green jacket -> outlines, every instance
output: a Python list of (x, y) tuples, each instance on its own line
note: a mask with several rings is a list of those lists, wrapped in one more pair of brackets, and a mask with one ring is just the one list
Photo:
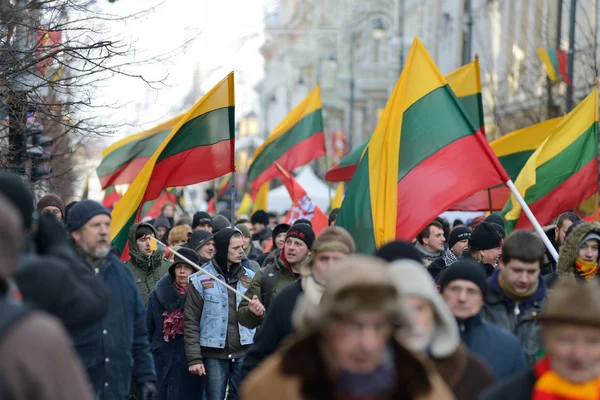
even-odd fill
[[(273, 298), (285, 287), (299, 280), (285, 265), (279, 256), (277, 256), (274, 265), (278, 269), (279, 273), (277, 279), (273, 292)], [(250, 311), (248, 305), (248, 300), (242, 299), (238, 308), (238, 322), (243, 326), (252, 330), (261, 324), (262, 320)], [(257, 296), (261, 303), (264, 303), (263, 298), (264, 293), (263, 293), (261, 285), (263, 275), (265, 271), (266, 267), (261, 267), (256, 273), (245, 295), (252, 300), (253, 296)]]
[(130, 259), (127, 263), (127, 265), (134, 275), (136, 283), (141, 295), (143, 305), (146, 307), (149, 295), (160, 279), (166, 275), (170, 266), (170, 262), (164, 259), (164, 253), (161, 249), (156, 251), (149, 257), (138, 251), (135, 235), (138, 227), (141, 225), (149, 226), (154, 231), (156, 236), (158, 235), (154, 227), (146, 223), (138, 223), (131, 226), (128, 237)]

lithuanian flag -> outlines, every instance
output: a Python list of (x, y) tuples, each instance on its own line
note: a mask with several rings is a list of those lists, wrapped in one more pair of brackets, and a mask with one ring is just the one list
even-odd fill
[[(598, 107), (597, 103), (598, 91), (596, 87), (579, 105), (559, 122), (547, 139), (530, 157), (516, 179), (515, 185), (541, 225), (547, 224), (560, 214), (576, 207), (585, 200), (593, 196), (598, 190)], [(506, 224), (506, 234), (515, 229), (527, 229), (532, 226), (513, 195), (512, 195), (502, 211)]]
[(509, 179), (480, 130), (469, 117), (420, 41), (415, 39), (407, 59), (406, 65), (397, 83), (350, 184), (336, 223), (349, 231), (355, 239), (360, 252), (372, 254), (376, 248), (389, 241), (396, 239), (412, 240), (429, 222), (452, 205), (485, 188), (505, 182)]
[(557, 81), (562, 80), (569, 85), (572, 85), (568, 77), (568, 71), (567, 67), (568, 55), (566, 51), (562, 49), (551, 49), (539, 48), (536, 50), (545, 67), (548, 77), (553, 81)]
[[(473, 122), (485, 133), (484, 126), (483, 107), (481, 91), (480, 71), (478, 58), (476, 60), (452, 72), (445, 77), (446, 81)], [(327, 173), (325, 179), (331, 182), (351, 180), (369, 140), (367, 140), (352, 151), (338, 163), (331, 168)]]
[[(563, 117), (559, 117), (526, 127), (508, 134), (490, 143), (492, 149), (498, 158), (511, 180), (515, 181), (529, 158), (541, 145), (549, 136)], [(510, 191), (506, 186), (502, 185), (475, 194), (449, 209), (453, 211), (486, 211), (490, 210), (490, 199), (491, 201), (491, 209), (495, 211), (502, 210), (510, 196)]]
[(319, 157), (326, 155), (326, 148), (322, 114), (322, 108), (320, 87), (317, 85), (298, 106), (289, 113), (270, 134), (262, 145), (255, 151), (254, 156), (248, 171), (248, 182), (252, 184), (251, 195), (255, 199), (261, 186), (279, 175), (274, 163), (279, 163), (286, 171), (292, 171), (296, 168), (306, 164)]
[(140, 172), (146, 163), (181, 119), (184, 115), (180, 115), (149, 130), (129, 136), (115, 143), (103, 150), (102, 158), (101, 162), (96, 171), (100, 181), (102, 189), (106, 189), (110, 186), (122, 184), (130, 184)]
[(84, 185), (81, 200), (88, 200), (89, 196), (89, 176), (85, 179)]
[(123, 257), (129, 257), (126, 248), (128, 229), (132, 224), (140, 219), (141, 210), (145, 202), (156, 199), (165, 188), (170, 187), (185, 186), (204, 181), (211, 180), (235, 170), (234, 160), (234, 74), (230, 73), (185, 114), (160, 145), (144, 166), (112, 213), (111, 231), (113, 243), (122, 253)]
[(121, 197), (119, 193), (114, 186), (110, 186), (105, 190), (104, 197), (102, 203), (104, 207), (108, 209), (112, 209), (116, 203)]

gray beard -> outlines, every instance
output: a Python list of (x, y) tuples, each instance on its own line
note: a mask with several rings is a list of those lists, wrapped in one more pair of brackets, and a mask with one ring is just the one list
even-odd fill
[(85, 243), (84, 245), (83, 243), (79, 246), (83, 253), (87, 255), (90, 259), (95, 260), (99, 260), (103, 259), (107, 256), (110, 251), (110, 245), (104, 246), (100, 246), (93, 248), (89, 248)]

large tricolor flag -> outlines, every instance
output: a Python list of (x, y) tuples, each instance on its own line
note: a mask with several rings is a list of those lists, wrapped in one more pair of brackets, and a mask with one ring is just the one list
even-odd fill
[(109, 210), (113, 208), (117, 202), (118, 201), (119, 201), (121, 197), (119, 193), (114, 186), (110, 186), (105, 190), (104, 197), (102, 203), (103, 206)]
[(234, 159), (235, 152), (234, 147), (234, 76), (231, 72), (227, 77), (220, 82), (185, 114), (164, 140), (142, 169), (112, 213), (111, 231), (113, 243), (122, 253), (123, 258), (129, 257), (126, 248), (128, 231), (130, 226), (140, 219), (142, 207), (146, 202), (157, 198), (163, 190), (169, 187), (185, 186), (213, 179), (235, 170)]
[[(576, 108), (563, 118), (552, 131), (546, 141), (531, 155), (515, 181), (515, 185), (540, 224), (544, 225), (562, 213), (575, 208), (585, 200), (593, 196), (598, 190), (598, 91), (596, 87)], [(532, 226), (515, 198), (511, 196), (502, 212), (506, 225), (507, 234), (514, 229), (527, 229)]]
[(348, 189), (336, 223), (349, 231), (355, 239), (360, 252), (371, 254), (382, 244), (397, 239), (411, 240), (433, 219), (452, 205), (485, 188), (506, 182), (508, 178), (479, 128), (474, 124), (419, 40), (415, 37), (404, 69), (387, 104)]
[(568, 69), (567, 65), (568, 59), (568, 55), (566, 51), (562, 49), (555, 49), (537, 48), (537, 52), (547, 72), (548, 77), (553, 81), (563, 80), (567, 85), (571, 85), (568, 75)]
[[(465, 65), (445, 76), (445, 78), (448, 84), (456, 96), (466, 112), (475, 124), (480, 127), (481, 131), (485, 134), (483, 107), (481, 91), (480, 69), (477, 57), (473, 62)], [(327, 173), (325, 179), (331, 182), (351, 180), (367, 145), (369, 140), (367, 140), (352, 151), (338, 163), (331, 168)]]
[[(518, 130), (510, 133), (490, 143), (492, 149), (510, 178), (514, 182), (529, 158), (541, 145), (549, 136), (563, 117), (559, 117), (538, 123)], [(456, 205), (450, 208), (450, 210), (457, 211), (489, 211), (487, 210), (499, 211), (503, 209), (511, 194), (509, 189), (505, 185), (501, 185), (477, 193)]]
[(274, 162), (279, 163), (285, 170), (290, 171), (326, 154), (326, 148), (322, 114), (322, 108), (320, 87), (317, 85), (314, 90), (310, 92), (302, 102), (287, 115), (271, 133), (260, 147), (255, 151), (254, 156), (248, 171), (248, 180), (251, 184), (251, 195), (254, 200), (262, 185), (279, 175)]
[(184, 115), (180, 115), (149, 130), (129, 136), (115, 143), (103, 150), (102, 158), (101, 162), (96, 171), (100, 181), (102, 189), (106, 189), (110, 186), (124, 184), (130, 184), (140, 172), (146, 163), (181, 119)]
[(310, 198), (306, 192), (289, 172), (285, 170), (277, 163), (275, 163), (278, 173), (292, 200), (292, 205), (287, 215), (286, 222), (291, 225), (298, 219), (305, 219), (310, 220), (315, 234), (317, 235), (328, 226), (328, 217), (322, 211)]

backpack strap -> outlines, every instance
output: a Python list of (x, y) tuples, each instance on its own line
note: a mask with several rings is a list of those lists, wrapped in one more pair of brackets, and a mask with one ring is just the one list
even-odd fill
[(261, 301), (266, 310), (268, 309), (271, 301), (273, 297), (274, 291), (278, 277), (279, 271), (273, 264), (268, 264), (265, 268), (261, 280)]

